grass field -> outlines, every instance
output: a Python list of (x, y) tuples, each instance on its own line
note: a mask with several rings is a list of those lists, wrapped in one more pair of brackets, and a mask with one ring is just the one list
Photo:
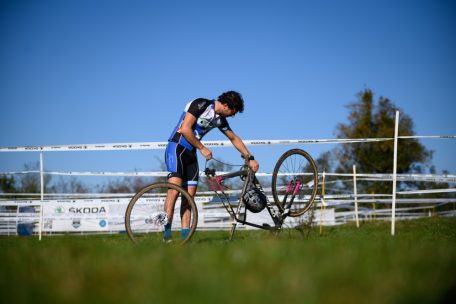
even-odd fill
[(395, 238), (390, 236), (390, 224), (386, 222), (370, 222), (362, 224), (359, 229), (350, 224), (338, 227), (326, 228), (320, 236), (318, 227), (301, 233), (293, 230), (274, 235), (261, 231), (239, 231), (232, 242), (226, 243), (227, 232), (198, 232), (191, 244), (180, 248), (165, 246), (154, 248), (133, 246), (125, 235), (81, 236), (71, 235), (46, 237), (40, 242), (37, 238), (5, 237), (0, 238), (0, 254), (1, 266), (0, 287), (2, 303), (236, 303), (454, 303), (456, 286), (456, 218), (431, 218), (419, 220), (397, 222)]

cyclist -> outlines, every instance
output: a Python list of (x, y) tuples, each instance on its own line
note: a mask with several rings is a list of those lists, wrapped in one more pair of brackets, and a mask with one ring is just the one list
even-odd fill
[[(244, 109), (244, 102), (241, 94), (235, 91), (228, 91), (219, 96), (216, 100), (210, 100), (202, 98), (195, 99), (187, 104), (178, 122), (169, 139), (165, 154), (165, 160), (168, 172), (168, 182), (182, 186), (194, 197), (198, 186), (199, 169), (196, 151), (199, 150), (203, 157), (207, 160), (212, 159), (212, 152), (206, 147), (201, 142), (202, 137), (214, 128), (218, 128), (231, 142), (234, 146), (245, 158), (249, 160), (249, 165), (255, 173), (259, 169), (259, 164), (248, 150), (243, 142), (231, 129), (226, 118), (235, 116), (238, 112), (242, 113)], [(174, 206), (177, 199), (178, 192), (171, 189), (168, 191), (165, 203), (165, 211), (168, 217), (168, 224), (166, 224), (163, 236), (165, 242), (170, 241), (171, 235), (171, 225), (173, 217)], [(184, 201), (181, 205), (180, 213), (182, 225), (181, 235), (182, 239), (186, 238), (189, 230), (190, 218), (190, 211), (188, 206)]]

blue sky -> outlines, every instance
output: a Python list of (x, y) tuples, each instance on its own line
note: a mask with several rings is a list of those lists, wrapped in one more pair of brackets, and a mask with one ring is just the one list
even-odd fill
[[(245, 112), (230, 121), (233, 130), (244, 139), (301, 139), (334, 138), (336, 124), (347, 121), (347, 104), (356, 100), (355, 94), (368, 86), (379, 96), (388, 97), (414, 119), (417, 135), (456, 135), (454, 116), (456, 112), (456, 6), (453, 1), (287, 1), (48, 1), (2, 0), (0, 4), (0, 146), (15, 146), (166, 141), (186, 102), (198, 97), (215, 98), (223, 91), (236, 90), (242, 93), (246, 103)], [(163, 151), (143, 152), (45, 153), (45, 167), (49, 170), (92, 171), (126, 171), (158, 169), (157, 158), (162, 158)], [(439, 170), (447, 169), (456, 174), (456, 162), (453, 155), (456, 145), (454, 140), (422, 140), (423, 145), (435, 151), (434, 162)], [(35, 153), (0, 153), (0, 171), (20, 170), (25, 162), (36, 161), (40, 157)], [(251, 148), (265, 171), (271, 170), (275, 161), (290, 146)], [(237, 154), (227, 149), (214, 149), (214, 157), (237, 162)], [(316, 156), (320, 151), (331, 149), (331, 145), (301, 146)], [(212, 131), (205, 140), (225, 139), (218, 131)]]

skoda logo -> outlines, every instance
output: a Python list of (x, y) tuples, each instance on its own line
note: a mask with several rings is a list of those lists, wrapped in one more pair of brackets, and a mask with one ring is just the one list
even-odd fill
[(61, 214), (65, 213), (65, 211), (64, 207), (60, 206), (57, 206), (55, 209), (55, 214)]
[(105, 220), (100, 220), (99, 224), (100, 228), (101, 226), (102, 228), (106, 226), (106, 224), (107, 224)]

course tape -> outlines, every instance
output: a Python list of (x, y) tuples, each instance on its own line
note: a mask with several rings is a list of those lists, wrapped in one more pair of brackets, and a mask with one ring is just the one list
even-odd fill
[(453, 189), (439, 189), (423, 190), (405, 191), (398, 191), (397, 194), (405, 195), (424, 194), (444, 193), (449, 193), (456, 192), (456, 189), (452, 188)]
[[(0, 152), (38, 152), (61, 151), (87, 151), (140, 150), (148, 150), (165, 149), (168, 142), (142, 142), (138, 143), (120, 143), (98, 144), (55, 145), (47, 146), (27, 146), (5, 147), (0, 147)], [(243, 141), (245, 145), (253, 146), (258, 145), (279, 145), (302, 144), (340, 143), (351, 143), (372, 142), (389, 141), (394, 139), (392, 138), (375, 138), (353, 139), (339, 139), (308, 139), (286, 140), (245, 140)], [(208, 147), (232, 147), (231, 141), (225, 140), (223, 141), (202, 141), (203, 144)], [(399, 136), (398, 139), (434, 139), (438, 138), (443, 139), (455, 139), (456, 136)]]
[[(45, 171), (42, 173), (49, 175), (84, 176), (112, 176), (145, 177), (166, 177), (169, 173), (164, 171), (158, 172), (143, 172), (139, 171), (131, 172), (92, 172), (88, 171), (82, 172), (67, 172)], [(439, 175), (433, 174), (397, 174), (397, 180), (400, 181), (446, 182), (456, 182), (456, 175), (448, 174)], [(373, 180), (371, 181), (382, 180), (390, 181), (394, 178), (392, 174), (369, 174), (357, 173), (356, 175), (359, 180)], [(40, 174), (39, 170), (34, 170), (32, 171), (24, 171), (0, 172), (0, 175), (33, 174)], [(329, 173), (325, 172), (324, 176), (345, 177), (352, 177), (353, 173)], [(258, 177), (267, 177), (272, 176), (272, 173), (263, 173), (259, 172), (255, 174)], [(204, 172), (200, 172), (200, 177), (205, 177)], [(230, 172), (217, 172), (217, 174), (225, 174)], [(352, 182), (352, 180), (348, 180), (345, 182)], [(324, 174), (318, 174), (321, 176)], [(331, 183), (328, 180), (327, 183)]]
[[(435, 174), (397, 174), (396, 177), (398, 181), (415, 181), (438, 182), (456, 182), (456, 175), (448, 174), (439, 175)], [(369, 174), (357, 173), (355, 177), (365, 180), (373, 180), (371, 181), (380, 180), (393, 180), (393, 174)], [(326, 173), (325, 171), (325, 176), (334, 176), (339, 177), (337, 176), (348, 177), (353, 177), (353, 173)], [(347, 182), (351, 182), (348, 179)]]
[[(90, 144), (66, 145), (38, 146), (0, 147), (0, 152), (38, 152), (61, 151), (108, 151), (117, 150), (150, 150), (165, 149), (168, 143), (169, 142), (142, 142), (138, 143)], [(391, 140), (393, 138), (368, 138), (366, 139), (309, 139), (287, 140), (243, 140), (244, 144), (249, 146), (262, 145), (279, 145), (302, 144), (333, 143), (347, 143), (370, 142), (375, 142)], [(222, 141), (201, 141), (207, 147), (232, 147), (231, 141), (227, 140)]]

